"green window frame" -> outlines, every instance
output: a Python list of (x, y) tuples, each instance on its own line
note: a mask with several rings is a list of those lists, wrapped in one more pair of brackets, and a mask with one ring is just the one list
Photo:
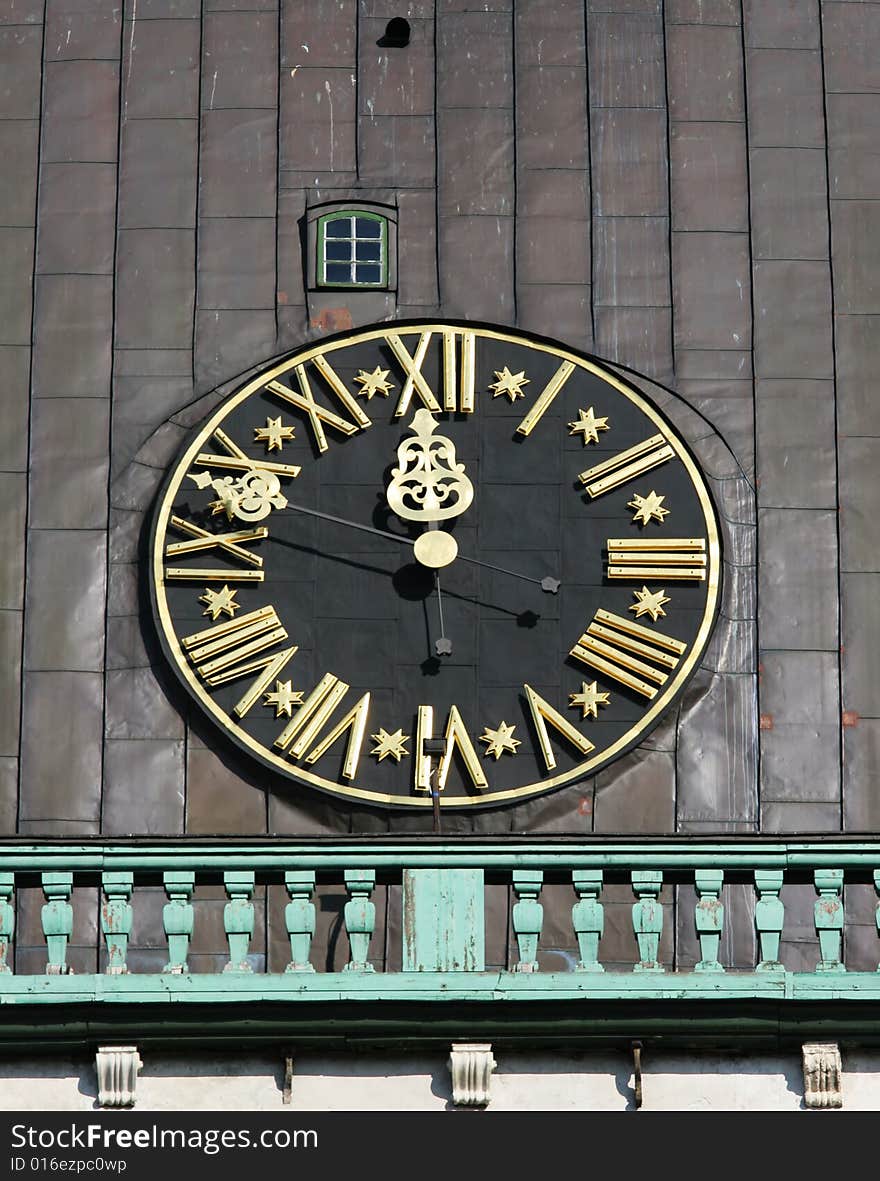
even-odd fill
[(388, 287), (388, 219), (382, 215), (359, 209), (351, 209), (327, 214), (319, 218), (317, 238), (317, 282), (319, 287), (380, 289)]

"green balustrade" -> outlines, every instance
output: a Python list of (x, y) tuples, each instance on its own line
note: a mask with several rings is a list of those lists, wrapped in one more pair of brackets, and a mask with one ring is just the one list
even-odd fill
[(345, 870), (344, 881), (350, 897), (344, 908), (344, 922), (350, 945), (350, 961), (344, 966), (343, 971), (372, 973), (375, 968), (368, 961), (369, 946), (375, 928), (376, 914), (375, 905), (370, 899), (376, 878), (375, 871), (371, 870)]
[(664, 968), (659, 962), (659, 945), (663, 924), (663, 908), (659, 900), (659, 894), (662, 887), (663, 877), (662, 872), (653, 871), (633, 871), (631, 877), (633, 890), (639, 901), (632, 906), (632, 921), (639, 951), (639, 962), (634, 965), (634, 972), (663, 972)]
[(695, 971), (718, 972), (725, 971), (718, 959), (718, 953), (724, 920), (724, 907), (720, 900), (724, 876), (722, 870), (697, 870), (695, 874), (695, 886), (698, 899), (695, 908), (695, 924), (700, 944), (701, 959), (695, 966)]
[(543, 872), (539, 870), (514, 870), (512, 877), (513, 888), (518, 900), (512, 910), (512, 923), (518, 946), (519, 961), (515, 964), (513, 970), (518, 973), (533, 973), (538, 971), (537, 952), (543, 921), (543, 907), (538, 900), (543, 882)]
[(783, 870), (755, 870), (754, 875), (755, 886), (759, 896), (755, 908), (755, 922), (759, 940), (760, 958), (756, 968), (760, 971), (774, 970), (781, 967), (779, 960), (779, 944), (784, 922), (784, 905), (780, 897), (780, 893), (783, 883)]
[(315, 887), (316, 874), (312, 869), (285, 872), (285, 884), (290, 900), (285, 909), (285, 921), (290, 943), (291, 959), (286, 968), (286, 972), (314, 972), (314, 968), (309, 959), (311, 943), (316, 927), (316, 916), (315, 907), (311, 900)]
[(127, 949), (133, 918), (133, 911), (129, 902), (133, 889), (133, 874), (129, 871), (107, 871), (102, 876), (102, 886), (105, 897), (101, 910), (101, 927), (107, 944), (107, 966), (106, 970), (109, 975), (122, 975), (128, 972), (126, 961)]
[(816, 967), (817, 972), (842, 973), (846, 970), (841, 960), (842, 937), (844, 922), (844, 911), (842, 897), (844, 875), (842, 869), (819, 869), (814, 872), (815, 887), (819, 897), (814, 906), (815, 923), (820, 945), (820, 960)]
[(580, 972), (604, 972), (604, 968), (598, 960), (599, 942), (604, 931), (604, 908), (599, 900), (603, 881), (603, 872), (599, 870), (582, 870), (573, 872), (572, 877), (573, 886), (580, 900), (572, 906), (572, 921), (579, 948), (580, 958), (576, 970)]
[(73, 910), (68, 900), (72, 892), (73, 874), (69, 872), (43, 872), (42, 877), (42, 889), (47, 900), (41, 911), (42, 928), (46, 938), (48, 962), (46, 968), (46, 974), (52, 976), (66, 975), (69, 971), (66, 959), (68, 942), (73, 926)]
[[(786, 1005), (804, 1000), (820, 1013), (830, 1004), (880, 1004), (880, 971), (848, 973), (843, 961), (846, 885), (871, 880), (880, 896), (880, 842), (847, 839), (694, 841), (542, 838), (450, 841), (427, 838), (228, 842), (208, 841), (0, 841), (0, 1003), (77, 1005), (174, 1000), (321, 1004), (330, 1013), (335, 1003), (452, 1001), (479, 1004), (589, 1000), (597, 1004), (678, 1001)], [(187, 961), (200, 912), (195, 889), (220, 880), (227, 895), (222, 918), (229, 956), (222, 971), (192, 975)], [(790, 972), (780, 961), (786, 919), (782, 887), (811, 884), (815, 887), (816, 966), (812, 971)], [(168, 897), (161, 914), (168, 959), (161, 971), (133, 971), (128, 961), (138, 891), (159, 881)], [(341, 918), (350, 953), (341, 972), (316, 971), (312, 962), (318, 902), (325, 888), (342, 884), (348, 894)], [(46, 899), (40, 914), (46, 949), (46, 976), (19, 975), (12, 971), (16, 910), (36, 881)], [(757, 952), (754, 964), (729, 963), (722, 953), (726, 921), (723, 888), (754, 885)], [(567, 881), (574, 891), (567, 946), (578, 950), (568, 971), (537, 970), (550, 890)], [(268, 945), (254, 947), (256, 888), (283, 887), (288, 901), (268, 915), (289, 941), (290, 959), (282, 972), (255, 972), (253, 950), (262, 958)], [(606, 914), (602, 891), (628, 883), (634, 895), (630, 918), (637, 951), (628, 965), (601, 963)], [(691, 913), (700, 953), (692, 971), (661, 964), (660, 950), (665, 920), (682, 921), (677, 885), (692, 884), (696, 896)], [(73, 977), (67, 961), (74, 920), (74, 895), (85, 932), (97, 925), (106, 949), (106, 972)], [(485, 968), (482, 946), (498, 948), (504, 933), (487, 925), (497, 911), (498, 885), (508, 887), (517, 961), (506, 970)], [(389, 931), (400, 931), (398, 948), (376, 939), (376, 882), (400, 892), (398, 926), (389, 901)], [(479, 955), (441, 954), (445, 941), (481, 949)], [(558, 941), (559, 910), (553, 909), (554, 951), (566, 949)], [(666, 882), (674, 888), (665, 909), (660, 896)], [(880, 901), (875, 912), (880, 947)], [(487, 908), (483, 881), (493, 900)]]
[(229, 947), (229, 960), (223, 969), (224, 973), (249, 973), (253, 970), (247, 959), (249, 945), (254, 931), (255, 919), (253, 904), (251, 900), (255, 887), (255, 871), (233, 870), (224, 873), (224, 884), (229, 900), (224, 909), (224, 926)]
[(166, 973), (181, 975), (188, 971), (187, 955), (194, 926), (194, 911), (190, 900), (194, 891), (195, 875), (193, 871), (177, 870), (166, 872), (163, 877), (165, 891), (169, 900), (163, 909), (163, 927), (167, 938), (169, 958), (163, 969)]
[(0, 872), (0, 974), (9, 974), (12, 970), (10, 963), (11, 955), (11, 943), (15, 928), (15, 911), (11, 901), (14, 889), (14, 874), (9, 872)]

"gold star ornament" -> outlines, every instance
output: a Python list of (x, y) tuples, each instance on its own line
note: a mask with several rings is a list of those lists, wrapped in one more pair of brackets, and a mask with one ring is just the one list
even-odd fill
[(485, 756), (493, 755), (496, 760), (504, 753), (516, 755), (516, 747), (521, 744), (520, 740), (514, 738), (515, 725), (509, 725), (502, 720), (497, 728), (486, 727), (479, 740), (487, 745)]
[(596, 417), (592, 405), (588, 410), (578, 409), (578, 420), (568, 423), (570, 435), (582, 434), (584, 447), (590, 443), (597, 443), (599, 431), (608, 431), (608, 417)]
[(582, 692), (569, 695), (569, 706), (572, 708), (581, 706), (583, 719), (591, 715), (594, 719), (598, 718), (598, 705), (608, 705), (610, 701), (610, 692), (599, 692), (596, 681), (589, 684), (582, 682)]
[(240, 609), (240, 604), (235, 601), (236, 590), (230, 590), (229, 586), (225, 584), (219, 592), (206, 587), (204, 594), (200, 596), (198, 601), (207, 605), (203, 615), (211, 615), (212, 620), (216, 621), (221, 614), (225, 614), (232, 619), (235, 612)]
[(636, 510), (633, 516), (633, 521), (645, 524), (654, 519), (661, 523), (669, 513), (669, 509), (661, 507), (666, 495), (659, 495), (653, 490), (645, 497), (635, 494), (632, 501), (628, 502), (628, 506)]
[(379, 731), (371, 735), (376, 745), (370, 752), (380, 762), (387, 757), (393, 757), (398, 764), (402, 757), (408, 756), (406, 745), (408, 738), (400, 728), (391, 734), (381, 727)]
[(357, 392), (369, 402), (376, 393), (386, 397), (394, 386), (388, 380), (389, 370), (383, 370), (378, 366), (370, 373), (361, 369), (354, 379), (362, 388)]
[(645, 585), (642, 590), (633, 592), (637, 602), (630, 606), (629, 610), (635, 612), (637, 618), (649, 613), (651, 618), (655, 623), (659, 616), (665, 616), (667, 612), (663, 611), (663, 605), (671, 601), (662, 588), (652, 593)]
[(255, 427), (255, 442), (264, 442), (268, 452), (281, 451), (283, 447), (283, 442), (295, 438), (294, 426), (282, 425), (282, 420), (280, 416), (276, 418), (267, 418), (266, 427)]
[(513, 375), (506, 365), (501, 371), (494, 371), (497, 381), (489, 385), (489, 389), (493, 391), (493, 398), (507, 394), (512, 404), (516, 399), (525, 397), (522, 387), (530, 381), (525, 375), (525, 370)]
[(275, 706), (275, 714), (276, 718), (283, 716), (291, 717), (293, 705), (300, 705), (303, 700), (303, 693), (299, 691), (294, 691), (290, 680), (283, 682), (277, 679), (275, 690), (264, 695), (264, 706)]

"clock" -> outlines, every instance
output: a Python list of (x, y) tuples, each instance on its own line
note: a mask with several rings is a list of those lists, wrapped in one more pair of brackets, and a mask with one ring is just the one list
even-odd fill
[(149, 575), (155, 620), (164, 653), (195, 707), (264, 771), (267, 784), (288, 780), (346, 799), (383, 807), (462, 808), (506, 805), (578, 782), (637, 745), (677, 699), (708, 644), (719, 602), (721, 563), (718, 522), (705, 479), (687, 446), (649, 398), (599, 361), (546, 338), (476, 323), (400, 321), (326, 338), (268, 365), (225, 400), (186, 443), (159, 493), (150, 543)]

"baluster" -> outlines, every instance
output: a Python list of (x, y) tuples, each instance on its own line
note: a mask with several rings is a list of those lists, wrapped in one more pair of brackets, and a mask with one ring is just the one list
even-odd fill
[(46, 975), (66, 975), (70, 970), (66, 962), (68, 940), (72, 932), (73, 920), (73, 909), (68, 900), (72, 891), (72, 872), (43, 872), (42, 877), (42, 888), (47, 901), (41, 912), (42, 927), (47, 943), (47, 961)]
[(291, 947), (291, 961), (286, 968), (286, 972), (314, 972), (314, 968), (309, 961), (310, 947), (316, 926), (316, 911), (311, 899), (315, 886), (315, 872), (307, 870), (287, 871), (285, 875), (285, 885), (291, 900), (285, 908), (285, 919)]
[(112, 975), (128, 974), (126, 960), (128, 941), (132, 926), (133, 910), (129, 901), (133, 888), (133, 873), (124, 871), (107, 871), (102, 874), (102, 886), (106, 899), (101, 911), (101, 926), (106, 940), (108, 955), (106, 973)]
[(779, 869), (771, 870), (756, 870), (754, 874), (755, 884), (759, 897), (755, 907), (755, 923), (759, 938), (760, 950), (760, 961), (757, 965), (756, 971), (780, 970), (781, 966), (778, 958), (780, 938), (784, 922), (784, 904), (779, 896), (783, 883), (783, 871)]
[[(880, 871), (874, 870), (873, 877), (875, 890), (880, 896)], [(878, 929), (878, 934), (880, 934), (880, 900), (878, 902), (875, 913), (875, 922)], [(878, 964), (878, 971), (880, 971), (880, 964)]]
[(538, 900), (543, 881), (543, 870), (513, 870), (512, 883), (518, 899), (512, 910), (512, 922), (518, 945), (519, 961), (513, 968), (514, 972), (530, 973), (538, 971), (537, 951), (543, 920), (543, 907)]
[(188, 972), (187, 956), (194, 926), (194, 909), (190, 901), (194, 888), (195, 873), (191, 871), (166, 871), (163, 876), (164, 887), (169, 901), (163, 908), (163, 924), (168, 943), (169, 962), (163, 968), (164, 973), (183, 974)]
[(11, 941), (14, 933), (15, 921), (15, 911), (11, 902), (14, 886), (14, 874), (10, 872), (1, 872), (0, 877), (0, 974), (9, 974), (12, 970), (10, 965)]
[(350, 962), (343, 966), (343, 971), (373, 972), (374, 968), (367, 960), (371, 938), (375, 928), (375, 905), (370, 899), (370, 895), (375, 885), (375, 870), (346, 870), (344, 874), (345, 885), (350, 897), (344, 908), (344, 921), (350, 944)]
[(663, 972), (665, 968), (658, 962), (659, 945), (663, 922), (663, 909), (658, 897), (662, 886), (663, 872), (653, 871), (632, 871), (631, 876), (633, 890), (639, 900), (632, 906), (632, 922), (638, 945), (640, 960), (634, 967), (634, 972)]
[(720, 900), (720, 894), (723, 882), (723, 870), (696, 870), (695, 875), (695, 883), (698, 900), (695, 907), (695, 923), (700, 943), (701, 959), (695, 966), (695, 971), (723, 972), (724, 968), (717, 959), (724, 919), (724, 907)]
[(224, 967), (223, 972), (251, 972), (252, 968), (247, 960), (248, 948), (254, 929), (254, 906), (251, 900), (255, 886), (255, 878), (254, 871), (236, 870), (224, 872), (224, 885), (230, 900), (224, 908), (224, 925), (229, 946), (229, 961)]
[(572, 875), (573, 885), (580, 900), (572, 906), (572, 919), (580, 953), (580, 959), (575, 970), (581, 972), (605, 972), (598, 960), (598, 946), (604, 930), (604, 908), (599, 899), (603, 881), (603, 870), (575, 870)]
[(815, 888), (820, 896), (814, 906), (815, 923), (820, 945), (820, 960), (816, 968), (817, 972), (841, 973), (846, 971), (841, 959), (842, 935), (844, 923), (844, 909), (841, 895), (844, 877), (843, 869), (816, 869), (814, 873)]

